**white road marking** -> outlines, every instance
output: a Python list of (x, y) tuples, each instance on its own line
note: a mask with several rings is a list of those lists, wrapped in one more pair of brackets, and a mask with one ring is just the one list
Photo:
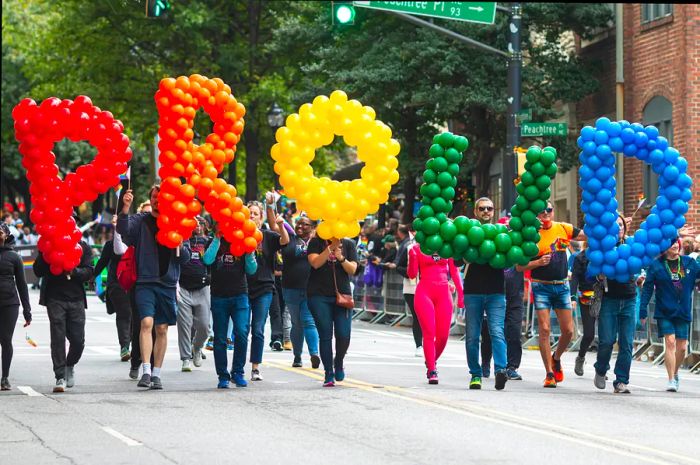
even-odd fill
[(139, 446), (144, 445), (136, 440), (130, 438), (115, 430), (111, 428), (106, 426), (102, 426), (101, 429), (112, 436), (120, 440), (129, 446)]
[(19, 390), (28, 396), (33, 397), (45, 397), (44, 395), (36, 391), (32, 388), (29, 386), (17, 386), (18, 391)]

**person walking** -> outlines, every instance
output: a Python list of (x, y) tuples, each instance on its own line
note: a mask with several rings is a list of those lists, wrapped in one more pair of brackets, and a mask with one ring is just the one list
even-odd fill
[(203, 218), (197, 217), (197, 225), (192, 236), (189, 240), (191, 255), (190, 261), (182, 265), (179, 282), (177, 303), (178, 307), (177, 319), (178, 345), (183, 372), (191, 372), (193, 363), (198, 368), (202, 365), (202, 349), (207, 339), (210, 321), (210, 284), (211, 278), (209, 268), (204, 262), (203, 256), (211, 241), (206, 232)]
[[(79, 265), (71, 271), (58, 275), (51, 274), (49, 265), (44, 258), (42, 252), (38, 255), (33, 267), (34, 274), (38, 277), (42, 278), (41, 283), (39, 304), (46, 306), (50, 324), (51, 354), (56, 381), (53, 391), (57, 393), (64, 392), (66, 388), (72, 388), (75, 384), (75, 366), (81, 358), (85, 344), (85, 311), (87, 307), (87, 298), (83, 284), (93, 278), (92, 252), (90, 248), (85, 242), (81, 241), (82, 254)], [(69, 349), (66, 355), (66, 339), (69, 343)]]
[(21, 257), (13, 248), (14, 239), (8, 225), (0, 222), (0, 334), (1, 366), (0, 389), (4, 391), (12, 389), (9, 380), (9, 373), (13, 355), (13, 348), (12, 339), (19, 313), (19, 307), (21, 302), (25, 322), (24, 327), (30, 326), (32, 319), (31, 307), (24, 270), (24, 265)]
[[(352, 310), (338, 305), (338, 294), (351, 295), (350, 277), (357, 271), (357, 255), (354, 241), (346, 238), (329, 240), (313, 237), (308, 244), (308, 260), (311, 267), (307, 289), (308, 303), (319, 333), (321, 358), (325, 373), (323, 387), (334, 387), (336, 381), (341, 382), (345, 377), (344, 359), (349, 347), (351, 335)], [(333, 354), (333, 338), (335, 334), (335, 358)]]
[(577, 302), (581, 316), (583, 327), (583, 333), (575, 363), (574, 373), (578, 376), (584, 376), (585, 357), (595, 337), (597, 316), (592, 315), (590, 311), (590, 306), (594, 293), (595, 278), (589, 278), (586, 273), (589, 261), (584, 250), (576, 255), (573, 261), (570, 282), (571, 302), (573, 310), (576, 310)]
[(666, 252), (649, 266), (643, 286), (640, 302), (640, 321), (644, 326), (648, 313), (647, 307), (652, 296), (656, 292), (656, 302), (653, 316), (656, 320), (659, 338), (663, 338), (665, 346), (665, 362), (668, 378), (666, 390), (670, 392), (677, 392), (680, 388), (679, 369), (686, 355), (690, 324), (692, 320), (692, 296), (693, 290), (700, 278), (700, 264), (690, 256), (680, 256), (681, 242), (674, 242)]
[(423, 349), (422, 345), (423, 337), (419, 320), (415, 311), (415, 295), (417, 284), (417, 278), (413, 279), (409, 278), (407, 273), (408, 269), (408, 250), (416, 243), (411, 236), (411, 230), (412, 226), (400, 225), (397, 230), (397, 237), (399, 241), (395, 263), (395, 269), (403, 278), (403, 293), (404, 299), (411, 313), (412, 319), (412, 331), (415, 347), (415, 356), (419, 357), (423, 356)]
[[(129, 189), (123, 197), (123, 206), (117, 221), (117, 229), (126, 245), (134, 245), (137, 273), (137, 280), (134, 288), (135, 302), (140, 318), (140, 328), (141, 358), (143, 362), (143, 374), (137, 386), (158, 390), (163, 389), (161, 378), (161, 370), (167, 348), (167, 337), (168, 327), (177, 324), (177, 285), (180, 275), (180, 267), (189, 261), (191, 256), (189, 241), (185, 241), (174, 250), (157, 243), (156, 237), (158, 230), (157, 219), (159, 215), (158, 204), (159, 185), (154, 185), (149, 192), (151, 211), (129, 215), (129, 210), (133, 201), (133, 193)], [(154, 356), (153, 368), (150, 362), (152, 352)], [(156, 333), (155, 341), (152, 335), (154, 326)]]

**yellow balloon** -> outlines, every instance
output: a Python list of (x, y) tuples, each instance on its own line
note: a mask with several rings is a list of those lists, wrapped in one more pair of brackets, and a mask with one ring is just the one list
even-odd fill
[(316, 231), (317, 235), (323, 239), (331, 239), (333, 236), (331, 227), (328, 222), (322, 222), (317, 226)]

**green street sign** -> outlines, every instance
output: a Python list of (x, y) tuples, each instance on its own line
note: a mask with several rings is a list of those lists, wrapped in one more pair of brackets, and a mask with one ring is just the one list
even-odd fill
[(519, 123), (530, 121), (531, 121), (533, 116), (532, 111), (532, 109), (522, 109), (516, 114), (516, 118)]
[(547, 123), (523, 122), (521, 125), (521, 137), (557, 136), (566, 136), (568, 132), (568, 128), (566, 123)]
[(406, 1), (353, 1), (354, 6), (374, 9), (399, 12), (425, 16), (436, 17), (446, 19), (488, 24), (494, 24), (495, 20), (496, 6), (496, 2), (436, 2), (428, 1), (424, 2)]

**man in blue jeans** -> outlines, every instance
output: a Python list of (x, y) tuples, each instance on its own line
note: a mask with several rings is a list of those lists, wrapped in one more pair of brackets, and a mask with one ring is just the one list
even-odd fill
[[(504, 389), (508, 378), (506, 373), (507, 363), (507, 348), (504, 334), (505, 314), (505, 303), (504, 270), (494, 268), (487, 264), (469, 263), (467, 267), (464, 280), (464, 298), (466, 318), (466, 345), (467, 359), (471, 376), (469, 389), (481, 389), (483, 373), (479, 355), (479, 345), (483, 314), (486, 314), (493, 355), (496, 376), (495, 387), (498, 391)], [(490, 199), (484, 197), (476, 200), (474, 210), (475, 216), (483, 225), (491, 222), (494, 216), (494, 205)]]

